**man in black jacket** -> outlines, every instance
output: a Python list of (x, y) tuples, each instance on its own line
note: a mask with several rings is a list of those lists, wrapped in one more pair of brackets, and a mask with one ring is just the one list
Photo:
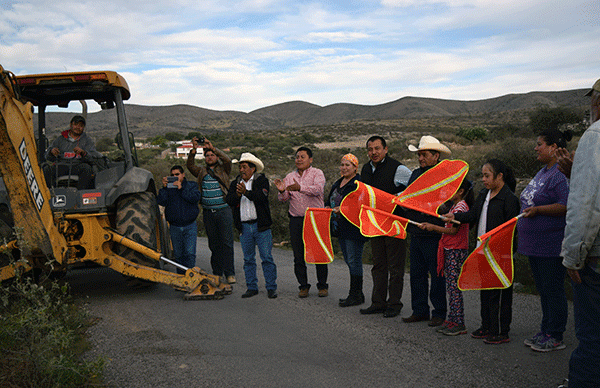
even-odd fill
[[(433, 305), (432, 318), (429, 326), (433, 327), (442, 325), (446, 317), (447, 308), (446, 303), (445, 277), (437, 273), (437, 253), (441, 233), (423, 230), (413, 225), (408, 225), (407, 230), (410, 234), (410, 275), (412, 315), (403, 319), (403, 321), (409, 323), (429, 320), (430, 316), (428, 297)], [(422, 136), (418, 148), (411, 145), (408, 147), (411, 152), (417, 152), (420, 167), (414, 170), (409, 180), (409, 184), (416, 180), (422, 174), (438, 163), (441, 159), (449, 156), (451, 151), (432, 136)], [(412, 220), (419, 223), (425, 222), (441, 226), (445, 225), (440, 219), (420, 212), (407, 210), (405, 215)], [(430, 290), (428, 290), (429, 277), (431, 282)]]
[[(163, 177), (162, 182), (164, 187), (159, 190), (157, 200), (158, 204), (165, 207), (165, 216), (170, 225), (169, 229), (176, 262), (188, 268), (194, 267), (196, 260), (197, 226), (196, 222), (199, 212), (198, 202), (200, 201), (201, 195), (196, 182), (185, 179), (185, 175), (182, 166), (176, 165), (170, 169), (170, 177), (175, 178), (174, 182), (169, 182), (168, 177)], [(185, 273), (185, 269), (177, 268), (177, 272), (181, 274)]]
[[(370, 307), (360, 310), (360, 314), (372, 314), (383, 313), (383, 317), (394, 317), (398, 315), (402, 308), (401, 298), (403, 289), (404, 271), (406, 252), (406, 240), (385, 236), (378, 236), (370, 239), (373, 259), (372, 275), (373, 281), (372, 303)], [(388, 148), (385, 139), (380, 136), (372, 136), (367, 142), (367, 150), (370, 161), (363, 166), (361, 173), (361, 180), (365, 183), (383, 191), (393, 194), (397, 194), (405, 189), (411, 173), (409, 169), (396, 160), (388, 156)]]
[(241, 298), (248, 298), (258, 294), (255, 252), (258, 247), (262, 263), (262, 267), (268, 294), (268, 298), (277, 298), (276, 285), (277, 270), (271, 253), (272, 245), (272, 234), (270, 229), (272, 222), (268, 200), (269, 190), (269, 181), (262, 172), (264, 165), (257, 157), (250, 153), (243, 153), (239, 161), (240, 174), (231, 184), (226, 197), (226, 201), (233, 210), (234, 224), (240, 232), (240, 241), (244, 255), (244, 268), (247, 290)]

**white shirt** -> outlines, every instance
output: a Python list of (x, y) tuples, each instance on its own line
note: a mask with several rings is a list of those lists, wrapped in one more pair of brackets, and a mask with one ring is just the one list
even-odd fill
[[(256, 207), (254, 203), (243, 194), (240, 200), (240, 217), (242, 222), (253, 221), (257, 219)], [(245, 184), (246, 190), (251, 190), (253, 181), (254, 175), (247, 181), (242, 180), (241, 182)]]
[[(491, 194), (491, 190), (488, 190), (488, 194), (487, 192), (486, 198), (483, 205), (478, 224), (477, 235), (478, 237), (486, 233), (487, 225), (487, 216), (490, 199)], [(478, 247), (481, 245), (481, 241), (479, 239), (476, 246)]]

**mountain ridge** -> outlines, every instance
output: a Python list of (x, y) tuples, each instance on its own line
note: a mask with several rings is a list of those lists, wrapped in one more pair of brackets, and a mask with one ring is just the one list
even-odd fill
[[(456, 100), (406, 96), (390, 102), (374, 105), (365, 105), (349, 103), (338, 103), (322, 106), (299, 100), (285, 102), (257, 109), (247, 113), (233, 110), (213, 110), (186, 104), (179, 104), (167, 106), (151, 106), (132, 104), (126, 104), (126, 113), (129, 129), (136, 137), (151, 137), (170, 132), (188, 133), (194, 131), (205, 132), (224, 131), (243, 132), (281, 130), (279, 129), (335, 125), (362, 122), (382, 122), (413, 119), (449, 119), (454, 117), (500, 115), (507, 113), (522, 115), (540, 106), (586, 109), (589, 104), (588, 98), (584, 96), (587, 88), (552, 92), (531, 92), (519, 94), (512, 94), (480, 100)], [(115, 136), (116, 128), (116, 119), (113, 111), (101, 111), (88, 114), (88, 125), (95, 138)], [(48, 112), (47, 117), (48, 136), (52, 138), (52, 134), (66, 128), (73, 113)]]

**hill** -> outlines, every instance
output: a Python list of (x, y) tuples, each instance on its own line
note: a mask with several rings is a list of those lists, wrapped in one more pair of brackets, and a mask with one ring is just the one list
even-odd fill
[[(437, 121), (467, 117), (471, 118), (502, 117), (510, 116), (516, 120), (523, 119), (528, 111), (540, 106), (586, 109), (590, 101), (584, 96), (586, 89), (552, 92), (533, 92), (522, 94), (512, 94), (484, 100), (466, 101), (416, 97), (404, 97), (394, 101), (377, 105), (363, 105), (344, 103), (333, 104), (323, 107), (303, 101), (292, 101), (258, 109), (248, 113), (236, 111), (218, 111), (187, 105), (161, 106), (146, 106), (126, 104), (126, 113), (130, 131), (137, 137), (151, 137), (168, 132), (178, 132), (184, 134), (194, 131), (209, 133), (216, 131), (249, 132), (256, 131), (268, 131), (295, 128), (375, 122), (379, 124), (401, 120), (432, 120)], [(102, 111), (88, 114), (88, 125), (94, 138), (114, 136), (117, 123), (113, 112)], [(48, 135), (51, 139), (61, 129), (66, 129), (72, 113), (49, 112), (47, 120)]]

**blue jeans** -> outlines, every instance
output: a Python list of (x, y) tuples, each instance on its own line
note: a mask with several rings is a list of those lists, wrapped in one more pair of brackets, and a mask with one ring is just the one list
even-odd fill
[(277, 276), (277, 270), (271, 253), (272, 247), (272, 234), (270, 229), (258, 232), (257, 222), (254, 223), (242, 223), (242, 229), (240, 237), (240, 241), (244, 256), (244, 269), (247, 288), (250, 290), (258, 290), (256, 268), (256, 246), (258, 248), (262, 263), (262, 268), (267, 290), (277, 290), (276, 280)]
[[(180, 264), (189, 268), (195, 267), (196, 257), (197, 227), (196, 220), (190, 224), (182, 227), (171, 225), (169, 227), (175, 261)], [(186, 272), (178, 268), (177, 269), (177, 273), (182, 274)]]
[[(447, 310), (446, 303), (445, 276), (438, 276), (437, 269), (437, 252), (440, 237), (436, 236), (432, 237), (424, 236), (411, 235), (410, 248), (410, 274), (411, 300), (413, 315), (420, 316), (429, 316), (428, 296), (433, 307), (432, 316), (445, 319)], [(429, 284), (428, 273), (431, 279), (431, 284), (428, 288)]]
[(233, 218), (231, 208), (228, 206), (224, 208), (215, 210), (203, 209), (203, 219), (208, 239), (208, 244), (211, 251), (211, 266), (214, 275), (223, 276), (231, 276), (235, 275), (234, 262), (233, 235)]
[(579, 343), (576, 349), (572, 352), (569, 364), (569, 388), (597, 387), (600, 382), (600, 275), (586, 265), (579, 273), (582, 280), (581, 284), (572, 283), (575, 297), (574, 303), (575, 333)]
[(566, 273), (566, 269), (562, 264), (562, 258), (558, 257), (557, 258), (529, 256), (529, 262), (537, 289), (540, 296), (542, 311), (542, 319), (540, 331), (551, 336), (555, 339), (561, 341), (563, 340), (563, 334), (566, 329), (566, 325), (568, 316), (568, 305), (564, 287), (564, 281)]
[(344, 259), (347, 264), (349, 268), (350, 275), (357, 276), (363, 276), (362, 254), (364, 245), (364, 240), (354, 240), (339, 238), (338, 241), (340, 245)]

